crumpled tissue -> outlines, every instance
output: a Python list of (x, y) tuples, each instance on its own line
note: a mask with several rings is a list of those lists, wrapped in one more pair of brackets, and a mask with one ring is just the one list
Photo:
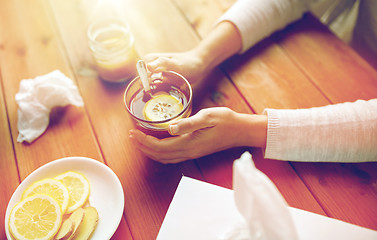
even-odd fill
[(240, 158), (234, 161), (233, 166), (233, 187), (236, 206), (239, 212), (243, 217), (222, 235), (221, 239), (234, 240), (269, 240), (273, 239), (286, 240), (296, 240), (298, 239), (294, 223), (286, 202), (276, 187), (268, 177), (256, 168), (253, 162), (251, 154), (245, 151)]
[(17, 140), (19, 142), (25, 141), (31, 143), (43, 133), (48, 127), (51, 109), (55, 107), (62, 107), (71, 104), (80, 107), (84, 105), (83, 101), (80, 95), (77, 87), (70, 78), (66, 77), (61, 71), (56, 70), (45, 75), (39, 76), (33, 79), (27, 79), (21, 80), (19, 91), (16, 95), (15, 98), (18, 105), (18, 128), (19, 134)]

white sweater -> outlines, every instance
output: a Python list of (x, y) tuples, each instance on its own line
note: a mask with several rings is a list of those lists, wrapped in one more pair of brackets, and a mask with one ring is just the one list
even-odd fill
[(351, 103), (345, 103), (307, 109), (283, 110), (266, 109), (268, 116), (268, 122), (267, 143), (265, 153), (266, 158), (297, 161), (317, 161), (348, 162), (377, 161), (377, 99), (373, 99), (368, 101), (361, 100)]
[[(321, 107), (306, 109), (287, 110), (266, 109), (265, 112), (268, 116), (268, 125), (267, 140), (265, 152), (265, 158), (296, 161), (313, 161), (352, 162), (377, 161), (377, 98), (367, 101), (360, 100), (352, 103), (337, 104)], [(218, 21), (232, 21), (241, 33), (243, 46), (242, 51), (246, 50), (275, 31), (300, 18), (316, 0), (238, 0)]]

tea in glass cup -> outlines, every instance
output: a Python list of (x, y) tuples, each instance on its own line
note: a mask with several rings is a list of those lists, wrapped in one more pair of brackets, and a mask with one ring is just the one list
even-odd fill
[(153, 79), (150, 83), (150, 90), (146, 92), (139, 77), (137, 77), (130, 82), (124, 94), (124, 102), (127, 110), (135, 122), (137, 128), (147, 134), (160, 138), (169, 137), (168, 128), (169, 124), (176, 120), (190, 116), (192, 108), (192, 88), (188, 81), (181, 75), (172, 71), (168, 71), (166, 72), (161, 72), (161, 77)]

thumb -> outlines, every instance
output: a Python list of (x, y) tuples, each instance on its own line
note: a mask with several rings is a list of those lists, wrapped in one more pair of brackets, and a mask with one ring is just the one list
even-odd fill
[(201, 111), (195, 115), (188, 118), (182, 119), (169, 125), (169, 126), (168, 130), (171, 135), (182, 135), (188, 133), (189, 133), (202, 129), (212, 127), (214, 126), (212, 122), (213, 121), (208, 121), (208, 120), (204, 114), (201, 114)]

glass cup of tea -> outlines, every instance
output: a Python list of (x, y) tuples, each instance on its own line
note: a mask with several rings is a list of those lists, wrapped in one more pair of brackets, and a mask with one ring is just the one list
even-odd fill
[(167, 71), (165, 72), (161, 72), (158, 77), (154, 77), (150, 82), (150, 90), (146, 92), (143, 87), (142, 83), (139, 76), (133, 79), (126, 88), (124, 95), (124, 103), (128, 112), (135, 122), (136, 128), (147, 134), (160, 138), (164, 138), (170, 136), (168, 132), (169, 124), (179, 119), (190, 116), (192, 109), (192, 89), (190, 84), (187, 79), (178, 73), (171, 71)]

